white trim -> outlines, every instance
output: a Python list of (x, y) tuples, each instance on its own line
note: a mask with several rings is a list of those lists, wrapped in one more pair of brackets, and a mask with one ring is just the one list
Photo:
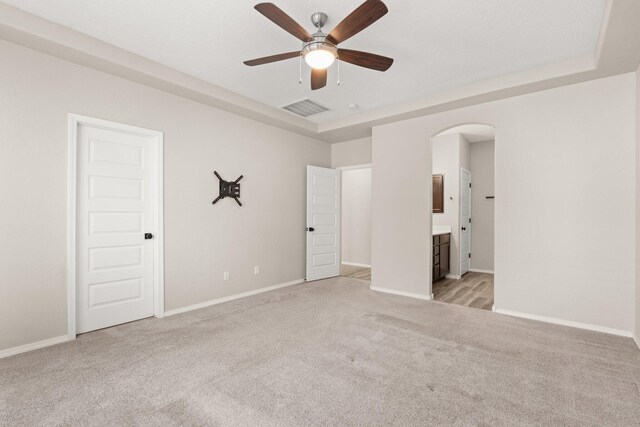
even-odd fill
[(634, 333), (633, 337), (632, 337), (635, 343), (639, 350), (640, 350), (640, 338), (636, 335)]
[(154, 235), (154, 316), (158, 318), (164, 318), (164, 312), (165, 303), (164, 286), (164, 196), (164, 136), (163, 132), (155, 131), (149, 131), (154, 135), (156, 140), (155, 161), (154, 163), (156, 179), (154, 183), (155, 191), (156, 208), (154, 212), (155, 216), (156, 231)]
[(378, 292), (386, 293), (391, 294), (407, 297), (428, 301), (433, 300), (433, 294), (429, 295), (426, 295), (401, 291), (396, 290), (392, 289), (370, 286), (370, 290)]
[(342, 260), (341, 264), (352, 266), (367, 268), (371, 268), (371, 265), (369, 264), (365, 264), (355, 263), (343, 261)]
[(494, 274), (494, 271), (492, 270), (488, 270), (478, 269), (470, 268), (469, 272), (474, 272), (483, 273)]
[(461, 278), (461, 276), (457, 275), (448, 274), (444, 276), (446, 277), (444, 278), (451, 279), (460, 280)]
[(58, 344), (67, 342), (71, 339), (66, 335), (56, 337), (43, 340), (37, 342), (31, 343), (16, 347), (6, 349), (0, 351), (0, 359), (23, 353), (34, 350)]
[(163, 133), (161, 132), (85, 116), (69, 113), (68, 158), (67, 255), (67, 340), (73, 340), (76, 336), (76, 232), (77, 220), (76, 216), (77, 202), (77, 127), (82, 125), (120, 131), (131, 134), (154, 138), (156, 143), (154, 159), (156, 180), (154, 186), (156, 204), (155, 211), (156, 228), (153, 241), (154, 249), (154, 316), (160, 318), (164, 317), (164, 245), (163, 194)]
[[(459, 240), (459, 265), (458, 272), (460, 272), (458, 279), (462, 277), (462, 264), (464, 258), (462, 252), (463, 248), (461, 243), (462, 239), (461, 234), (462, 230), (461, 229), (463, 225), (461, 220), (462, 216), (461, 202), (462, 200), (461, 193), (462, 195), (462, 173), (469, 173), (470, 184), (472, 184), (473, 177), (472, 172), (463, 167), (460, 167), (459, 180), (460, 188), (459, 186), (458, 205), (458, 217), (459, 227), (457, 236)], [(469, 229), (469, 254), (467, 254), (467, 258), (469, 261), (469, 271), (471, 271), (471, 260), (469, 257), (472, 247), (472, 223), (465, 224)], [(472, 187), (469, 187), (469, 218), (472, 217), (473, 194)]]
[(337, 167), (335, 169), (343, 171), (354, 170), (364, 169), (368, 169), (372, 168), (372, 164), (368, 163), (370, 164), (351, 165), (347, 166)]
[(544, 316), (537, 315), (518, 312), (504, 309), (494, 308), (494, 312), (501, 314), (533, 320), (554, 324), (572, 327), (582, 329), (605, 333), (626, 337), (631, 337), (633, 336), (632, 332), (591, 324), (567, 320)]
[(164, 312), (164, 316), (171, 316), (219, 304), (235, 300), (242, 298), (259, 294), (298, 284), (304, 283), (306, 279), (299, 279), (266, 287), (229, 296), (207, 301), (200, 303), (167, 311)]
[(68, 145), (68, 167), (67, 220), (67, 317), (67, 338), (73, 341), (76, 337), (76, 227), (77, 189), (77, 133), (78, 121), (74, 118), (72, 114), (69, 114)]

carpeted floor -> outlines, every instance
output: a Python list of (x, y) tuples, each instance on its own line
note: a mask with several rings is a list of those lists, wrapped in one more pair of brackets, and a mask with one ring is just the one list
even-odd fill
[(360, 426), (402, 425), (560, 425), (627, 426), (640, 424), (640, 353), (631, 339), (541, 323), (437, 302), (428, 302), (369, 291), (367, 282), (346, 278), (336, 278), (287, 288), (159, 320), (149, 319), (82, 335), (76, 341), (0, 360), (0, 424), (9, 426), (58, 425), (150, 425), (301, 426), (305, 425)]

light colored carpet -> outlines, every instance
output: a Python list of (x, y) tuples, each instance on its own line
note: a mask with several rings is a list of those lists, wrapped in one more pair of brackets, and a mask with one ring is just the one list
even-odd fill
[(346, 277), (300, 285), (160, 320), (148, 319), (80, 336), (76, 341), (0, 360), (0, 422), (4, 425), (154, 425), (296, 426), (309, 425), (371, 426), (390, 425), (562, 425), (627, 426), (640, 424), (640, 352), (630, 339), (540, 323), (442, 303), (422, 301), (372, 292), (365, 282)]

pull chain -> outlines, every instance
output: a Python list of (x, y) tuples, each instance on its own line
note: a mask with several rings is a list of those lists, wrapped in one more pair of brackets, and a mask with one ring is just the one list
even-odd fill
[(337, 64), (338, 78), (337, 85), (340, 86), (340, 61), (338, 57), (337, 60)]
[(299, 57), (299, 84), (302, 84), (302, 53)]

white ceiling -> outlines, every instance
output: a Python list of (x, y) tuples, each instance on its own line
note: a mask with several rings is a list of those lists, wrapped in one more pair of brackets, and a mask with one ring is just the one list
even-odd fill
[[(256, 67), (242, 65), (242, 60), (299, 49), (300, 42), (252, 9), (257, 0), (0, 0), (29, 12), (272, 106), (276, 107), (308, 97), (334, 110), (311, 118), (314, 122), (323, 123), (357, 113), (347, 108), (349, 104), (359, 104), (360, 112), (435, 93), (463, 85), (577, 57), (594, 52), (603, 18), (606, 0), (417, 0), (411, 1), (385, 0), (390, 12), (373, 25), (340, 46), (394, 57), (395, 63), (385, 74), (346, 64), (340, 66), (341, 86), (336, 86), (336, 66), (331, 67), (327, 88), (312, 92), (309, 87), (308, 68), (303, 64), (303, 85), (298, 85), (298, 59)], [(328, 31), (363, 1), (325, 0), (272, 0), (278, 6), (311, 31), (309, 15), (319, 9), (329, 14)]]
[(437, 135), (460, 134), (470, 143), (489, 141), (495, 139), (495, 129), (493, 126), (484, 124), (468, 124), (464, 125), (456, 126), (442, 132)]

